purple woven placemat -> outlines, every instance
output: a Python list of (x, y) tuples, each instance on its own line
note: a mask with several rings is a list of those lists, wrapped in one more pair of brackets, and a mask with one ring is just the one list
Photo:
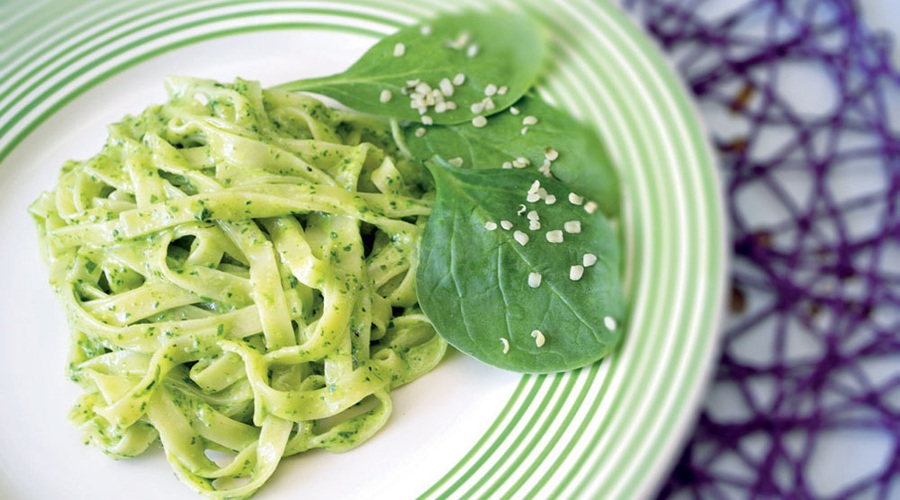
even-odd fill
[(624, 4), (669, 53), (696, 98), (720, 156), (733, 242), (732, 293), (723, 339), (723, 355), (698, 425), (660, 497), (688, 498), (900, 498), (900, 129), (900, 74), (890, 63), (891, 40), (868, 30), (851, 0), (622, 0)]

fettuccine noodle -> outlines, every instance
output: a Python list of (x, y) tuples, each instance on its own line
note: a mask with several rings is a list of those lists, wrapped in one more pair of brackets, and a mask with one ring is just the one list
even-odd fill
[(404, 159), (384, 122), (331, 108), (308, 96), (261, 89), (257, 83), (240, 80), (230, 85), (191, 79), (168, 80), (169, 101), (111, 126), (106, 144), (96, 156), (64, 165), (55, 191), (43, 194), (30, 209), (39, 224), (51, 283), (63, 303), (72, 333), (69, 375), (84, 391), (70, 415), (88, 442), (115, 457), (136, 457), (158, 440), (177, 475), (195, 490), (217, 498), (250, 496), (270, 477), (282, 457), (317, 448), (343, 452), (366, 440), (385, 424), (391, 411), (390, 390), (432, 370), (447, 348), (417, 307), (415, 289), (416, 246), (434, 197), (422, 168)]

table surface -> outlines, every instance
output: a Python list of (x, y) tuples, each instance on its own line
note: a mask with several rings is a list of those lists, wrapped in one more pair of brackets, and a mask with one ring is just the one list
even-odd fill
[[(853, 243), (858, 250), (841, 249), (841, 254), (857, 260), (865, 251), (886, 252), (873, 277), (864, 275), (864, 285), (878, 284), (889, 299), (877, 299), (875, 311), (864, 311), (864, 317), (842, 327), (849, 306), (824, 305), (824, 314), (798, 312), (817, 280), (831, 280), (837, 298), (866, 297), (866, 290), (853, 289), (849, 280), (820, 266), (803, 282), (797, 270), (776, 267), (763, 253), (786, 248), (784, 261), (801, 256), (799, 265), (816, 261), (804, 252), (804, 230), (795, 231), (787, 245), (778, 231), (812, 214), (811, 225), (830, 224), (839, 219), (848, 233), (862, 227), (879, 235), (877, 225), (887, 221), (900, 228), (896, 211), (876, 214), (880, 207), (862, 210), (864, 217), (850, 221), (846, 201), (860, 193), (881, 193), (870, 206), (896, 204), (898, 188), (886, 193), (885, 185), (900, 182), (900, 163), (894, 154), (900, 147), (900, 76), (872, 63), (854, 77), (878, 80), (861, 92), (879, 103), (868, 108), (857, 132), (861, 141), (872, 140), (876, 152), (848, 157), (835, 156), (835, 144), (852, 125), (837, 107), (840, 102), (854, 113), (861, 113), (857, 103), (847, 105), (853, 64), (871, 56), (865, 43), (846, 44), (857, 52), (844, 59), (800, 37), (789, 40), (785, 53), (777, 53), (779, 43), (796, 35), (791, 29), (808, 21), (783, 13), (798, 6), (828, 4), (815, 0), (788, 2), (733, 0), (620, 0), (662, 43), (698, 97), (698, 107), (720, 152), (735, 242), (734, 276), (737, 288), (745, 285), (735, 312), (724, 326), (724, 362), (707, 398), (700, 423), (663, 495), (679, 498), (743, 498), (749, 494), (768, 497), (861, 498), (900, 499), (900, 472), (897, 410), (900, 406), (900, 343), (896, 338), (900, 300), (894, 277), (900, 257), (900, 233), (886, 236), (894, 246), (840, 233), (841, 241)], [(893, 37), (890, 60), (900, 68), (900, 0), (857, 0), (863, 31), (847, 28), (857, 36), (867, 30)], [(752, 4), (759, 8), (753, 42), (736, 42), (735, 30), (715, 31), (721, 16)], [(840, 201), (832, 213), (823, 217), (805, 197), (827, 192)], [(747, 61), (721, 47), (749, 48), (747, 54), (763, 56), (749, 68), (734, 69)], [(873, 348), (855, 360), (845, 352), (853, 337)], [(778, 101), (789, 117), (777, 128), (767, 103)], [(782, 28), (787, 35), (768, 46), (758, 41)], [(869, 340), (861, 330), (880, 330), (887, 341)], [(797, 135), (824, 131), (829, 140), (806, 140)], [(792, 160), (780, 152), (801, 144)], [(851, 259), (849, 269), (855, 273), (861, 266)], [(800, 374), (801, 370), (818, 370), (814, 377)], [(836, 184), (823, 188), (818, 182), (823, 179)], [(790, 384), (818, 384), (822, 387), (797, 387)], [(782, 9), (779, 25), (773, 10)], [(807, 37), (825, 35), (813, 29)], [(797, 402), (783, 401), (785, 396), (798, 398)], [(837, 0), (831, 5), (851, 5)]]

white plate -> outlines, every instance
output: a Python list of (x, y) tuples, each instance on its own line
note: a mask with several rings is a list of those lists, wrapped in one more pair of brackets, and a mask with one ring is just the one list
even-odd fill
[[(531, 1), (531, 8), (556, 31), (556, 67), (544, 86), (557, 101), (598, 128), (622, 171), (630, 316), (624, 344), (609, 360), (575, 372), (552, 376), (523, 376), (492, 369), (457, 354), (449, 356), (433, 373), (395, 393), (395, 412), (386, 428), (363, 446), (344, 454), (313, 453), (286, 459), (258, 497), (386, 498), (502, 496), (550, 498), (580, 495), (617, 498), (649, 496), (666, 475), (690, 428), (715, 356), (721, 297), (725, 275), (725, 235), (718, 177), (691, 104), (676, 78), (651, 44), (623, 15), (605, 2), (583, 0)], [(230, 81), (239, 75), (268, 85), (341, 71), (380, 36), (441, 8), (440, 2), (405, 2), (401, 0), (311, 2), (141, 1), (73, 6), (60, 0), (48, 7), (11, 3), (0, 9), (0, 48), (0, 176), (0, 252), (6, 275), (0, 294), (0, 391), (5, 405), (0, 415), (0, 498), (196, 498), (176, 480), (159, 450), (130, 461), (116, 462), (83, 445), (65, 417), (78, 389), (64, 377), (68, 336), (64, 317), (47, 283), (27, 205), (43, 190), (50, 189), (64, 160), (91, 156), (103, 143), (106, 125), (163, 99), (162, 78), (172, 73)]]

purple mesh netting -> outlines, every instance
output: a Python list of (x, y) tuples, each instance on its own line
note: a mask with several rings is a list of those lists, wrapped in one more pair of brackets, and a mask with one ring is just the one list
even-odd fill
[(624, 4), (670, 54), (695, 96), (720, 154), (733, 240), (733, 287), (720, 367), (697, 427), (661, 496), (688, 498), (900, 498), (900, 160), (900, 75), (890, 63), (890, 39), (872, 34), (860, 19), (858, 8), (851, 0), (622, 0)]

